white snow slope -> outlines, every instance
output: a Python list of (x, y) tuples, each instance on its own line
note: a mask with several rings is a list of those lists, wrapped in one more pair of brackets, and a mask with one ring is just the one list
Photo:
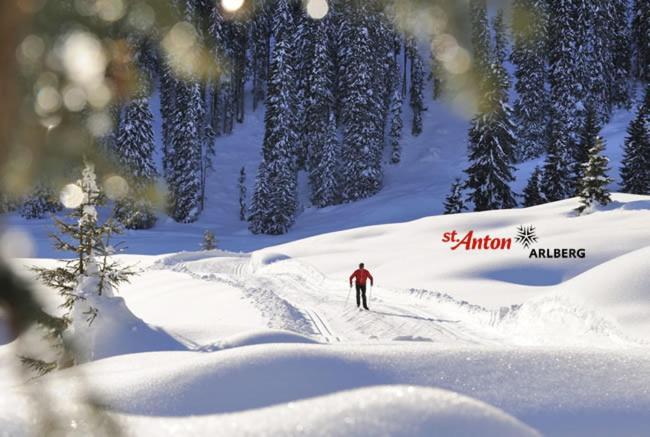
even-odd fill
[[(94, 344), (96, 360), (25, 384), (11, 372), (18, 342), (6, 337), (0, 349), (0, 429), (8, 435), (26, 435), (42, 406), (36, 402), (45, 392), (57, 401), (47, 403), (63, 413), (75, 410), (79, 382), (85, 379), (110, 416), (130, 435), (487, 435), (645, 435), (650, 427), (650, 233), (650, 198), (617, 194), (612, 205), (581, 217), (575, 217), (576, 199), (533, 208), (424, 218), (411, 222), (361, 228), (322, 235), (245, 254), (220, 251), (179, 253), (157, 256), (122, 256), (124, 263), (136, 263), (142, 273), (120, 291), (119, 304), (107, 306), (103, 316), (123, 324)], [(455, 230), (461, 235), (472, 229), (477, 236), (514, 237), (519, 225), (534, 225), (539, 239), (532, 248), (585, 248), (585, 259), (530, 259), (528, 250), (515, 241), (509, 251), (452, 251), (442, 240), (443, 233)], [(348, 275), (363, 260), (374, 275), (376, 286), (371, 289), (370, 312), (357, 312), (353, 296), (348, 297)], [(76, 417), (75, 426), (92, 431), (92, 424)], [(47, 260), (20, 260), (23, 265), (52, 264)], [(42, 291), (50, 306), (56, 303), (49, 292)]]

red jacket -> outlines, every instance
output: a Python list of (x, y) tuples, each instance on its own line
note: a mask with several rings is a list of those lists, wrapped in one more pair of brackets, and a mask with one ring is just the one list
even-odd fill
[(350, 277), (350, 285), (352, 285), (353, 278), (356, 278), (356, 284), (361, 285), (365, 285), (368, 278), (369, 278), (372, 286), (373, 282), (373, 278), (369, 271), (365, 269), (357, 269)]

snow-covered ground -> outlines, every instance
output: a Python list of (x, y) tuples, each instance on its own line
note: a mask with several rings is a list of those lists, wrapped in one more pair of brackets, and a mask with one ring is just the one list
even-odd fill
[[(650, 427), (650, 233), (650, 197), (615, 194), (613, 204), (584, 217), (575, 217), (576, 199), (525, 209), (428, 217), (405, 223), (380, 225), (335, 232), (246, 253), (221, 251), (172, 253), (167, 255), (122, 255), (123, 263), (135, 264), (141, 273), (123, 288), (106, 315), (121, 320), (120, 329), (110, 330), (94, 343), (95, 361), (24, 384), (11, 373), (16, 341), (0, 345), (0, 428), (9, 435), (24, 435), (39, 403), (30, 393), (49, 393), (57, 410), (74, 412), (76, 387), (83, 377), (111, 417), (130, 435), (477, 435), (644, 435)], [(452, 250), (442, 239), (444, 232), (473, 230), (477, 236), (514, 238), (518, 225), (534, 225), (539, 239), (531, 248), (585, 248), (585, 259), (530, 259), (528, 250), (513, 241), (511, 250), (481, 251)], [(359, 261), (364, 261), (375, 277), (369, 312), (358, 312), (349, 291), (347, 278)], [(17, 265), (52, 264), (52, 260), (22, 259)]]

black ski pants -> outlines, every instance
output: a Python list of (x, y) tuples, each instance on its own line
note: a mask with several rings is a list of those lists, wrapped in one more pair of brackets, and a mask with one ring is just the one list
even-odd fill
[(366, 294), (366, 284), (361, 285), (361, 284), (356, 283), (356, 298), (357, 306), (358, 308), (361, 304), (361, 298), (363, 301), (363, 308), (368, 309)]

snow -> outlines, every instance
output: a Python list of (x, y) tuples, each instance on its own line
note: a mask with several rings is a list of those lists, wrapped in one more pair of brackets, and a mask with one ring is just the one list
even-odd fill
[[(0, 434), (27, 435), (33, 420), (34, 394), (47, 387), (55, 401), (48, 404), (64, 415), (78, 404), (75, 386), (84, 376), (111, 416), (132, 435), (477, 435), (644, 435), (650, 426), (650, 284), (648, 280), (650, 197), (613, 194), (613, 203), (578, 218), (576, 198), (532, 208), (438, 216), (452, 181), (465, 169), (468, 120), (438, 102), (427, 101), (423, 134), (415, 139), (405, 130), (401, 165), (385, 165), (384, 188), (377, 196), (350, 204), (318, 209), (309, 206), (305, 175), (300, 175), (302, 213), (287, 236), (253, 236), (239, 219), (238, 178), (242, 165), (250, 176), (257, 174), (263, 133), (263, 109), (246, 113), (246, 124), (230, 136), (216, 139), (215, 171), (209, 176), (207, 206), (197, 224), (177, 224), (162, 214), (153, 230), (126, 232), (127, 254), (117, 258), (141, 271), (115, 295), (98, 304), (101, 313), (90, 362), (28, 383), (14, 367), (18, 343), (11, 338), (6, 321), (0, 313)], [(539, 239), (534, 248), (585, 248), (585, 259), (533, 259), (515, 242), (509, 251), (453, 251), (441, 241), (444, 232), (474, 230), (476, 236), (513, 237), (519, 225), (534, 225)], [(25, 221), (12, 214), (5, 221), (12, 229), (30, 234), (40, 259), (14, 260), (18, 265), (54, 265), (56, 256), (45, 236), (54, 229), (49, 219)], [(610, 175), (617, 179), (624, 133), (632, 112), (618, 111), (603, 131), (612, 168)], [(369, 290), (371, 312), (357, 312), (348, 285), (349, 273), (362, 261), (375, 277), (375, 287)], [(514, 190), (521, 192), (539, 159), (518, 165)], [(205, 229), (214, 231), (220, 249), (197, 252)], [(38, 291), (48, 309), (54, 311), (58, 302), (47, 289)], [(403, 118), (408, 125), (412, 116), (407, 104)], [(247, 178), (248, 192), (253, 193), (254, 176)], [(160, 144), (160, 126), (156, 126), (156, 142)]]

